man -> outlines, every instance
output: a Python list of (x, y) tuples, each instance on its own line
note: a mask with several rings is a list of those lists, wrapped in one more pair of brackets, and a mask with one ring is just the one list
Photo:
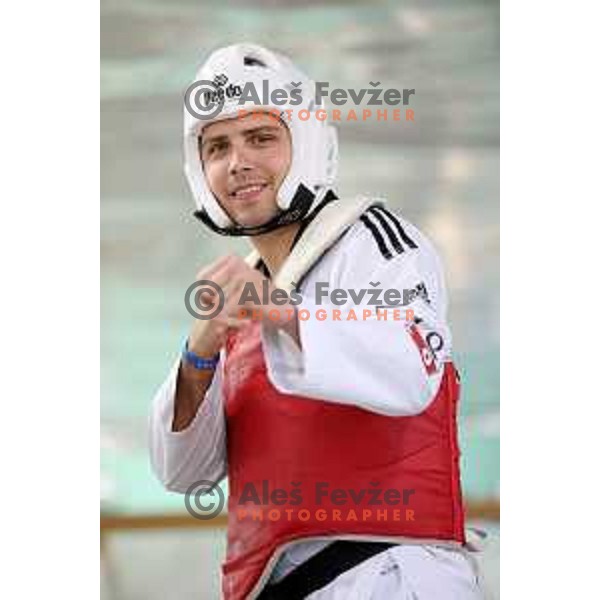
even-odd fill
[[(446, 293), (439, 259), (429, 241), (416, 228), (374, 199), (339, 200), (335, 192), (337, 153), (335, 132), (327, 122), (313, 117), (322, 107), (314, 98), (314, 84), (283, 57), (259, 46), (240, 44), (214, 52), (197, 75), (197, 80), (253, 84), (258, 91), (267, 80), (274, 91), (302, 83), (302, 105), (294, 105), (294, 114), (304, 107), (312, 117), (301, 121), (283, 110), (290, 107), (247, 103), (242, 114), (238, 102), (226, 101), (220, 113), (206, 120), (185, 112), (185, 171), (197, 203), (199, 220), (221, 235), (247, 235), (256, 251), (245, 260), (228, 255), (198, 272), (197, 280), (209, 280), (223, 290), (222, 309), (211, 319), (196, 319), (183, 354), (155, 397), (151, 422), (151, 452), (154, 471), (168, 489), (184, 493), (199, 480), (220, 481), (227, 473), (230, 491), (227, 557), (223, 569), (223, 594), (226, 599), (308, 598), (316, 600), (364, 598), (480, 599), (476, 572), (466, 544), (458, 463), (456, 412), (459, 383), (450, 357), (451, 337), (445, 320)], [(400, 294), (409, 309), (401, 320), (387, 305)], [(218, 294), (204, 288), (204, 305), (218, 306)], [(269, 292), (260, 308), (250, 290), (265, 290)]]

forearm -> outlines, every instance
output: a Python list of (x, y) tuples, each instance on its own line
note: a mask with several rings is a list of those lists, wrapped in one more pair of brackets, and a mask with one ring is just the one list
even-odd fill
[[(149, 424), (149, 442), (151, 462), (155, 474), (168, 490), (184, 493), (193, 482), (203, 478), (217, 481), (223, 477), (226, 467), (225, 426), (221, 393), (221, 367), (217, 367), (209, 385), (195, 386), (187, 377), (179, 359), (154, 396)], [(180, 415), (175, 420), (175, 408), (177, 404)], [(196, 410), (190, 400), (199, 399), (195, 402)], [(192, 391), (184, 392), (190, 386)], [(179, 402), (175, 402), (179, 392)], [(177, 382), (181, 377), (181, 385)]]
[(174, 402), (174, 412), (172, 426), (172, 431), (181, 431), (185, 429), (190, 425), (197, 413), (204, 399), (206, 393), (214, 377), (214, 370), (199, 370), (189, 364), (182, 361), (178, 372)]

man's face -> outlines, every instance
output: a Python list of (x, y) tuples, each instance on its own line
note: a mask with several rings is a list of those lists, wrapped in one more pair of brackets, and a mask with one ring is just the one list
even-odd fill
[(279, 188), (289, 169), (291, 161), (291, 139), (287, 127), (278, 120), (265, 113), (255, 113), (243, 117), (224, 120), (209, 125), (203, 130), (199, 149), (204, 172), (209, 186), (222, 207), (234, 222), (243, 226), (256, 226), (264, 223), (273, 217), (279, 211), (276, 199)]

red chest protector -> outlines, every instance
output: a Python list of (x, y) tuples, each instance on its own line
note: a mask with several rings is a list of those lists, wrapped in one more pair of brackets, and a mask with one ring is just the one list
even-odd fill
[[(465, 543), (464, 522), (459, 473), (459, 452), (457, 443), (456, 412), (459, 389), (454, 367), (447, 362), (438, 393), (427, 409), (419, 415), (407, 417), (382, 416), (356, 407), (280, 393), (269, 381), (261, 345), (260, 322), (243, 334), (229, 337), (225, 361), (223, 386), (227, 431), (227, 448), (229, 484), (227, 557), (223, 569), (223, 591), (225, 600), (243, 600), (260, 589), (273, 564), (273, 553), (281, 545), (304, 537), (345, 536), (366, 539), (403, 539)], [(352, 377), (347, 373), (340, 373), (339, 377)]]

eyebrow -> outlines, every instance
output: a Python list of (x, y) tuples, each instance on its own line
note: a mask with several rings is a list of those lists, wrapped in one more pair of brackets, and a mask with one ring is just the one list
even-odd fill
[[(279, 131), (281, 127), (274, 125), (262, 125), (250, 128), (242, 131), (241, 134), (246, 137), (253, 135), (257, 133), (266, 132), (270, 132)], [(202, 149), (209, 143), (220, 141), (226, 141), (229, 137), (229, 135), (224, 134), (211, 137), (201, 137), (201, 147)]]

